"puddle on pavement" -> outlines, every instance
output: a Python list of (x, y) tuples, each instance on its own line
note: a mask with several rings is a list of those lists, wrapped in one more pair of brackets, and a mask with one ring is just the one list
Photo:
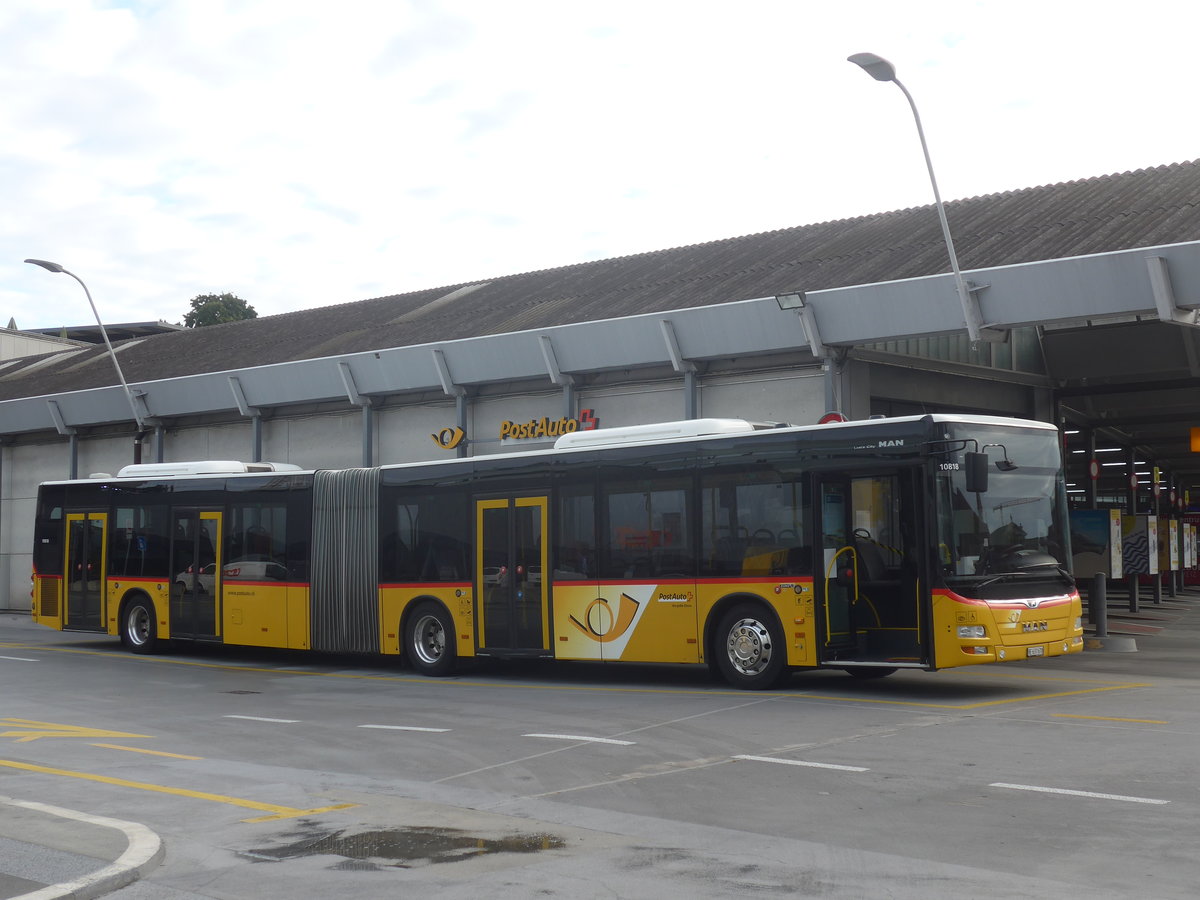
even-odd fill
[(405, 828), (348, 833), (344, 831), (310, 833), (283, 845), (242, 851), (239, 855), (258, 861), (278, 861), (323, 855), (340, 856), (344, 860), (334, 867), (341, 869), (360, 869), (403, 868), (460, 861), (482, 855), (500, 853), (532, 853), (564, 847), (563, 839), (549, 834), (521, 834), (498, 838), (484, 838), (454, 829), (430, 827)]

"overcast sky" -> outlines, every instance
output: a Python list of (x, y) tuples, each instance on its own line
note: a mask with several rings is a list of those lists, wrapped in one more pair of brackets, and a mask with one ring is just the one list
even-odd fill
[(48, 328), (92, 321), (84, 294), (71, 279), (21, 263), (28, 256), (58, 261), (86, 281), (106, 322), (180, 321), (196, 294), (232, 292), (268, 315), (930, 203), (932, 196), (910, 110), (900, 92), (845, 61), (848, 54), (869, 50), (891, 59), (919, 106), (943, 196), (948, 200), (1200, 158), (1194, 2), (1056, 2), (709, 0), (148, 0), (2, 0), (0, 9), (0, 324)]

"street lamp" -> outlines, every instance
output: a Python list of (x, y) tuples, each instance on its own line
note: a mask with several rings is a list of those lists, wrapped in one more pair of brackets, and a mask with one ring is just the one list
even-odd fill
[(858, 53), (847, 57), (849, 61), (861, 67), (876, 80), (893, 82), (903, 93), (911, 108), (920, 140), (951, 265), (970, 340), (974, 342), (980, 339), (983, 328), (982, 317), (976, 300), (970, 293), (960, 270), (944, 208), (936, 180), (920, 117), (915, 102), (904, 84), (897, 78), (894, 66), (888, 61), (873, 53)]
[(124, 376), (119, 362), (86, 284), (77, 276), (57, 263), (49, 261), (36, 259), (25, 259), (24, 262), (35, 265), (54, 273), (67, 274), (78, 282), (83, 288), (88, 300), (111, 358), (119, 380), (125, 392), (139, 432), (145, 432), (144, 421), (138, 409), (132, 392)]

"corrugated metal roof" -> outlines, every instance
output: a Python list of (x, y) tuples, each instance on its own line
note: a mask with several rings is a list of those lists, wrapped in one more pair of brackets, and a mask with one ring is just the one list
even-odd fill
[[(131, 383), (358, 352), (422, 344), (765, 297), (792, 290), (810, 291), (918, 277), (950, 271), (936, 210), (931, 205), (844, 220), (819, 223), (623, 257), (501, 277), (482, 283), (455, 285), (147, 337), (120, 352), (123, 371)], [(945, 204), (961, 266), (965, 270), (1200, 240), (1200, 160), (954, 201)], [(111, 366), (81, 366), (78, 352), (23, 376), (15, 371), (0, 381), (0, 400), (89, 389), (117, 383)], [(81, 353), (104, 354), (103, 347)]]

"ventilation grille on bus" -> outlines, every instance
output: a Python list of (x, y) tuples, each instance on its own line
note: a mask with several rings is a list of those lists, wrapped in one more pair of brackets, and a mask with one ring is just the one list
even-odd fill
[(59, 588), (61, 582), (56, 579), (42, 578), (40, 582), (39, 601), (39, 615), (43, 617), (56, 618), (59, 614)]
[(378, 583), (379, 512), (378, 507), (379, 469), (360, 468), (334, 471), (317, 471), (314, 480), (314, 514), (312, 548), (311, 647), (316, 650), (335, 651), (379, 652)]

